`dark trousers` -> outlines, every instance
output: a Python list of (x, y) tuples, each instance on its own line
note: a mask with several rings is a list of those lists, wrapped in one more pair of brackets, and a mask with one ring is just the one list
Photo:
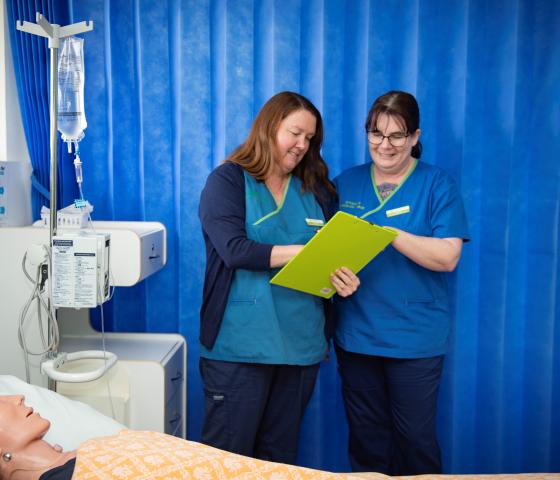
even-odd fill
[(353, 471), (373, 471), (391, 475), (437, 474), (441, 472), (440, 451), (436, 436), (436, 404), (443, 363), (443, 356), (417, 359), (399, 359), (351, 353), (336, 347), (337, 359), (342, 380), (344, 404), (349, 426), (349, 456)]
[(205, 415), (201, 441), (210, 446), (256, 458), (290, 464), (295, 464), (300, 426), (304, 411), (312, 394), (318, 372), (319, 364), (308, 366), (274, 365), (228, 362), (200, 358), (199, 367), (204, 386), (205, 402)]

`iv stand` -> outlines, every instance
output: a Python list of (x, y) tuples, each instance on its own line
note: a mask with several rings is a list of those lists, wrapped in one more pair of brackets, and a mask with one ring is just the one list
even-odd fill
[[(37, 11), (36, 16), (36, 24), (25, 21), (17, 21), (16, 26), (17, 30), (48, 38), (48, 47), (50, 51), (50, 221), (49, 244), (52, 248), (53, 237), (57, 234), (57, 210), (56, 206), (57, 194), (57, 149), (58, 139), (57, 126), (58, 62), (58, 52), (60, 39), (93, 30), (93, 21), (77, 23), (61, 27), (57, 24), (51, 24)], [(114, 365), (118, 357), (109, 352), (86, 351), (72, 354), (64, 354), (60, 357), (44, 362), (42, 370), (49, 375), (49, 389), (54, 390), (54, 380), (65, 381), (89, 381), (97, 378)], [(82, 374), (80, 379), (71, 379), (70, 374), (56, 374), (56, 368), (65, 362), (82, 358), (100, 358), (105, 359), (105, 366), (86, 375)], [(52, 281), (49, 281), (49, 309), (51, 309), (52, 289)], [(52, 256), (49, 255), (48, 265), (49, 269), (49, 277), (52, 278)]]

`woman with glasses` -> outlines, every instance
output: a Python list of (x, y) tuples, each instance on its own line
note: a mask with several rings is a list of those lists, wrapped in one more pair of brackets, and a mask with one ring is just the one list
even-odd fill
[(390, 246), (360, 272), (361, 286), (354, 295), (336, 301), (338, 318), (335, 333), (335, 343), (343, 387), (343, 396), (349, 427), (349, 455), (353, 471), (373, 471), (395, 475), (440, 473), (441, 463), (435, 425), (437, 395), (449, 331), (450, 313), (446, 274), (454, 270), (460, 258), (463, 241), (468, 240), (468, 228), (460, 192), (452, 178), (440, 168), (419, 160), (421, 155), (419, 109), (414, 97), (406, 92), (392, 91), (379, 97), (372, 105), (365, 124), (371, 161), (343, 172), (335, 181), (339, 197), (339, 208), (374, 223), (394, 229), (398, 234)]
[[(201, 195), (199, 212), (206, 248), (206, 269), (201, 312), (201, 357), (199, 365), (205, 392), (205, 415), (201, 442), (218, 448), (262, 459), (291, 464), (295, 462), (300, 423), (314, 386), (320, 362), (327, 353), (326, 317), (328, 305), (318, 297), (270, 284), (271, 277), (296, 254), (330, 215), (335, 191), (329, 180), (327, 167), (320, 154), (323, 132), (321, 114), (307, 98), (292, 92), (282, 92), (272, 97), (260, 110), (246, 139), (225, 161), (210, 174)], [(344, 267), (332, 277), (339, 295), (349, 295), (358, 287), (359, 279)]]

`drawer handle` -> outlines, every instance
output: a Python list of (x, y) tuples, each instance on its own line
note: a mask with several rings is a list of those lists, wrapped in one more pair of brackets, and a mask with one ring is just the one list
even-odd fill
[(160, 255), (150, 255), (149, 258), (151, 260), (157, 259), (160, 258)]
[(182, 380), (183, 376), (181, 371), (177, 372), (176, 376), (175, 376), (171, 378), (171, 382), (175, 382), (179, 380)]
[(170, 425), (171, 424), (174, 424), (180, 421), (181, 419), (181, 415), (179, 414), (175, 414), (177, 415), (173, 418), (169, 420)]

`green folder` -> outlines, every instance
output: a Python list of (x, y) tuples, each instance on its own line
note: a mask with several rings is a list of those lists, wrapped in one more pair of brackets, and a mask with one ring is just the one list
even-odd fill
[(364, 267), (396, 237), (397, 233), (392, 230), (372, 224), (355, 216), (339, 211), (331, 219), (304, 247), (299, 253), (290, 260), (270, 281), (273, 284), (297, 290), (325, 298), (330, 298), (336, 291), (330, 280), (330, 274), (340, 267), (345, 266), (357, 273)]

